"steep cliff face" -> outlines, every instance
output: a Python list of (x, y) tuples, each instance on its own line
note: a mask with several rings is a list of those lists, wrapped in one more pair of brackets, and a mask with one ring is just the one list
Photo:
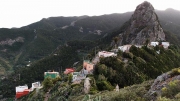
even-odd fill
[(154, 8), (149, 2), (145, 1), (142, 4), (138, 5), (134, 13), (131, 18), (130, 18), (128, 27), (126, 27), (126, 30), (122, 33), (120, 35), (121, 42), (118, 43), (121, 44), (140, 44), (140, 45), (145, 43), (147, 41), (145, 40), (154, 41), (165, 40), (165, 35), (162, 28), (160, 24), (157, 16), (155, 12)]

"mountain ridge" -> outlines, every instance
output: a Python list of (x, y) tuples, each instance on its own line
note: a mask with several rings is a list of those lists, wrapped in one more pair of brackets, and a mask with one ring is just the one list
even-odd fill
[[(35, 47), (33, 46), (32, 46), (31, 41), (35, 38), (40, 35), (41, 36), (37, 38), (38, 41), (40, 37), (45, 42), (46, 38), (47, 39), (51, 42), (48, 44), (53, 46), (52, 50), (48, 51), (48, 54), (52, 53), (52, 51), (60, 45), (62, 45), (71, 40), (77, 39), (86, 40), (94, 40), (92, 41), (98, 40), (110, 34), (114, 37), (113, 33), (110, 33), (118, 29), (129, 19), (133, 12), (127, 12), (129, 13), (115, 14), (111, 14), (99, 16), (91, 16), (93, 17), (83, 16), (79, 18), (77, 17), (72, 18), (70, 17), (66, 18), (62, 17), (52, 17), (48, 19), (43, 19), (39, 22), (37, 22), (21, 28), (11, 28), (13, 29), (1, 28), (0, 31), (1, 41), (5, 39), (15, 39), (15, 33), (18, 33), (17, 36), (19, 33), (19, 37), (20, 37), (26, 38), (25, 39), (25, 43), (27, 39), (28, 40), (26, 44), (31, 44), (31, 45), (27, 46), (23, 48), (19, 44), (12, 47), (8, 46), (2, 46), (2, 50), (8, 50), (12, 53), (11, 50), (14, 47), (14, 49), (20, 50), (21, 48), (21, 51), (17, 51), (15, 52), (19, 55), (15, 54), (4, 53), (1, 54), (6, 54), (5, 58), (1, 57), (5, 59), (8, 56), (15, 56), (21, 55), (20, 57), (24, 58), (25, 59), (20, 59), (21, 62), (19, 62), (20, 64), (16, 64), (16, 65), (12, 62), (13, 67), (17, 65), (21, 65), (22, 64), (21, 63), (27, 61), (29, 58), (29, 56), (24, 57), (23, 54), (21, 54), (23, 50), (28, 48), (29, 47)], [(163, 28), (168, 31), (172, 32), (174, 37), (179, 36), (180, 28), (180, 19), (180, 15), (176, 14), (177, 16), (173, 17), (174, 20), (172, 20), (170, 15), (168, 13), (170, 12), (163, 11), (157, 11), (156, 9), (157, 14), (159, 17), (160, 22)], [(76, 21), (74, 26), (71, 26), (66, 29), (62, 29), (62, 27), (66, 25), (70, 25), (72, 21)], [(34, 48), (38, 51), (37, 52), (38, 53), (42, 54), (40, 57), (47, 56), (47, 52), (43, 55), (39, 49), (37, 50), (38, 48)], [(56, 41), (49, 40), (47, 36), (51, 36), (53, 40), (54, 38)], [(38, 34), (37, 32), (35, 35), (34, 30), (38, 32), (39, 29), (41, 29)], [(63, 19), (67, 19), (63, 22), (65, 23), (60, 23)], [(110, 37), (109, 39), (109, 44), (112, 39)], [(76, 35), (71, 34), (76, 32)], [(7, 61), (11, 61), (12, 60), (6, 59)], [(173, 15), (176, 13), (171, 12)], [(78, 36), (75, 39), (74, 36)], [(58, 21), (57, 22), (58, 19), (62, 19)], [(80, 29), (82, 29), (81, 31), (80, 33)], [(24, 37), (28, 35), (28, 37)], [(44, 49), (46, 48), (43, 48), (40, 50)], [(77, 21), (75, 20), (80, 19)], [(29, 33), (29, 36), (28, 34), (25, 33)], [(40, 42), (43, 43), (43, 41)], [(53, 23), (56, 22), (58, 23)], [(28, 53), (30, 52), (25, 52)], [(36, 58), (39, 59), (41, 58)]]
[[(18, 43), (16, 42), (11, 45), (0, 45), (0, 50), (7, 50), (5, 51), (0, 51), (3, 58), (1, 59), (0, 63), (3, 69), (12, 68), (7, 70), (15, 70), (13, 72), (0, 81), (0, 93), (4, 97), (13, 96), (15, 92), (14, 87), (18, 85), (22, 85), (26, 83), (30, 84), (38, 80), (41, 81), (43, 80), (43, 73), (47, 70), (53, 69), (60, 72), (60, 66), (63, 70), (67, 67), (71, 67), (73, 63), (79, 61), (82, 65), (82, 58), (92, 59), (96, 55), (94, 51), (107, 50), (113, 49), (110, 45), (114, 37), (125, 31), (131, 22), (131, 11), (126, 15), (117, 15), (119, 14), (90, 17), (83, 17), (82, 19), (74, 18), (53, 17), (48, 19), (43, 19), (36, 23), (23, 27), (19, 29), (0, 29), (0, 36), (2, 36), (0, 41), (7, 39), (12, 40), (18, 37), (22, 37), (24, 40), (24, 42)], [(168, 41), (172, 43), (168, 50), (160, 46), (150, 48), (146, 45), (139, 48), (132, 46), (128, 52), (123, 52), (119, 51), (116, 57), (101, 58), (99, 63), (97, 65), (94, 73), (95, 75), (92, 80), (98, 80), (97, 83), (93, 81), (93, 88), (91, 89), (91, 93), (95, 93), (102, 90), (112, 90), (114, 85), (118, 84), (121, 87), (127, 86), (131, 85), (135, 83), (140, 83), (145, 80), (149, 79), (154, 78), (161, 73), (169, 70), (180, 65), (178, 61), (180, 60), (179, 49), (178, 45), (180, 44), (178, 40), (180, 38), (175, 36), (179, 36), (178, 32), (174, 34), (167, 31), (164, 31)], [(69, 77), (66, 76), (64, 79), (63, 85), (68, 85), (68, 87), (74, 87), (70, 83)], [(158, 30), (160, 27), (158, 20), (155, 15), (155, 21), (157, 21)], [(77, 71), (84, 67), (78, 64)], [(135, 19), (142, 18), (141, 14), (140, 17), (135, 17)], [(19, 74), (21, 74), (21, 78), (18, 78)], [(167, 28), (167, 30), (174, 30), (169, 28)], [(65, 18), (64, 22), (60, 23)], [(157, 53), (158, 50), (161, 53)]]

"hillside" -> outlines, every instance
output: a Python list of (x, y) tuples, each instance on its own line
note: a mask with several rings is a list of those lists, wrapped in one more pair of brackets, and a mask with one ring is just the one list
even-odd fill
[(156, 10), (156, 12), (159, 18), (161, 24), (163, 28), (177, 35), (179, 35), (179, 33), (180, 29), (179, 31), (180, 25), (180, 20), (179, 15), (180, 17), (180, 11), (179, 11), (172, 9), (168, 9), (164, 11), (162, 11)]
[(23, 67), (29, 64), (29, 62), (33, 62), (51, 54), (59, 47), (66, 44), (68, 41), (79, 40), (88, 40), (93, 41), (99, 39), (107, 32), (114, 29), (117, 25), (118, 27), (126, 21), (123, 19), (128, 19), (128, 16), (132, 13), (126, 13), (124, 14), (117, 14), (98, 16), (90, 17), (86, 16), (74, 17), (51, 17), (47, 19), (43, 19), (38, 22), (23, 27), (18, 29), (0, 29), (0, 34), (1, 38), (0, 41), (2, 42), (6, 41), (7, 42), (15, 39), (19, 37), (23, 37), (23, 42), (16, 42), (11, 45), (7, 44), (8, 45), (0, 45), (1, 51), (1, 57), (0, 61), (1, 67), (0, 66), (1, 71), (1, 75), (7, 75), (6, 71), (15, 69), (21, 67)]
[[(100, 16), (96, 16), (88, 17), (90, 16), (70, 17), (52, 17), (45, 19), (43, 19), (39, 21), (29, 25), (23, 27), (18, 29), (0, 29), (1, 42), (11, 40), (9, 39), (13, 40), (19, 37), (25, 38), (24, 42), (13, 44), (13, 46), (9, 45), (2, 45), (0, 46), (1, 50), (1, 57), (0, 61), (1, 67), (0, 66), (1, 71), (0, 75), (7, 75), (6, 71), (10, 70), (10, 71), (17, 67), (23, 67), (30, 63), (28, 63), (28, 60), (32, 62), (42, 58), (45, 56), (47, 56), (53, 52), (58, 46), (63, 45), (67, 42), (73, 40), (89, 40), (93, 41), (99, 39), (108, 35), (109, 39), (109, 41), (104, 41), (110, 43), (112, 38), (121, 32), (122, 31), (118, 29), (124, 25), (122, 24), (129, 20), (133, 12), (126, 12), (128, 13), (116, 14), (104, 15)], [(156, 10), (157, 15), (163, 28), (168, 35), (168, 36), (172, 36), (173, 38), (168, 37), (168, 41), (175, 43), (180, 43), (178, 42), (173, 42), (175, 37), (175, 40), (179, 40), (179, 27), (180, 23), (178, 22), (180, 17), (179, 16), (180, 12), (172, 9), (168, 9), (164, 11), (160, 11)], [(118, 33), (116, 35), (116, 29)], [(16, 59), (12, 59), (11, 56), (14, 58)], [(7, 68), (11, 68), (12, 69), (7, 69)]]
[[(117, 46), (127, 44), (132, 44), (132, 46), (128, 52), (117, 51), (117, 57), (100, 58), (100, 62), (95, 66), (94, 75), (87, 75), (92, 79), (91, 82), (92, 86), (90, 90), (90, 94), (97, 94), (102, 92), (102, 95), (111, 93), (104, 90), (112, 91), (117, 84), (121, 87), (121, 88), (144, 82), (144, 81), (154, 79), (163, 73), (180, 66), (179, 60), (180, 60), (179, 48), (180, 44), (180, 34), (179, 36), (180, 28), (180, 12), (172, 9), (168, 9), (164, 11), (156, 11), (149, 2), (144, 2), (144, 4), (138, 6), (135, 12), (129, 12), (121, 14), (114, 14), (98, 16), (62, 17), (50, 17), (20, 28), (14, 29), (0, 29), (0, 78), (0, 98), (13, 98), (15, 94), (15, 87), (19, 85), (30, 84), (37, 81), (43, 81), (44, 77), (43, 73), (48, 70), (53, 70), (61, 72), (63, 71), (68, 67), (72, 67), (75, 62), (78, 62), (77, 71), (82, 70), (82, 60), (85, 59), (93, 60), (96, 51), (105, 50), (109, 51)], [(83, 88), (83, 83), (76, 85), (71, 84), (69, 78), (71, 77), (62, 75), (60, 82), (55, 82), (50, 93), (55, 95), (51, 97), (51, 100), (57, 100), (59, 95), (65, 94), (56, 90), (59, 84), (60, 85), (68, 89), (58, 88), (61, 90), (67, 91), (66, 96), (70, 100), (75, 97), (79, 100), (84, 97), (84, 92), (78, 90)], [(162, 40), (170, 42), (170, 46), (167, 50), (160, 46), (153, 47), (146, 44), (147, 40), (152, 41), (162, 41)], [(31, 95), (22, 99), (30, 99), (34, 98), (38, 99), (35, 94), (39, 94), (34, 91)], [(150, 87), (145, 88), (151, 84), (146, 84), (142, 88), (143, 95)], [(43, 87), (40, 92), (40, 97), (43, 97), (46, 92)], [(140, 90), (132, 96), (144, 97), (137, 95)], [(140, 48), (135, 47), (136, 44), (143, 46)], [(122, 91), (127, 91), (127, 89), (122, 89)], [(117, 100), (117, 98), (109, 98), (112, 99)], [(61, 67), (62, 71), (59, 71)], [(126, 97), (130, 93), (129, 91)], [(116, 97), (119, 97), (118, 93)]]
[[(151, 80), (156, 78), (156, 76), (159, 81), (165, 75), (160, 76), (164, 72), (170, 71), (167, 73), (171, 75), (171, 77), (175, 77), (179, 75), (178, 68), (171, 71), (169, 70), (180, 65), (176, 63), (180, 60), (180, 56), (179, 52), (175, 52), (176, 48), (175, 50), (173, 47), (167, 50), (161, 50), (161, 54), (157, 54), (155, 50), (157, 48), (151, 49), (144, 47), (140, 49), (132, 46), (129, 53), (125, 53), (119, 52), (117, 57), (113, 57), (101, 58), (100, 63), (98, 63), (95, 70), (94, 75), (89, 75), (91, 86), (89, 93), (90, 99), (84, 92), (84, 85), (83, 81), (79, 84), (75, 84), (70, 82), (69, 75), (61, 75), (61, 80), (54, 82), (51, 89), (48, 94), (50, 96), (48, 97), (50, 101), (57, 100), (61, 100), (65, 99), (69, 101), (91, 99), (101, 99), (101, 101), (119, 101), (119, 99), (126, 100), (136, 100), (147, 101), (152, 98), (152, 94), (151, 96), (148, 95), (151, 90), (152, 86), (151, 85), (155, 84), (158, 80)], [(45, 88), (41, 88), (43, 89), (35, 90), (26, 96), (18, 100), (27, 100), (36, 99), (43, 100), (45, 95), (47, 94)], [(166, 98), (160, 98), (166, 96), (168, 99), (168, 94), (165, 90), (162, 95), (154, 96), (159, 101)], [(113, 90), (117, 84), (120, 86), (119, 92)], [(172, 94), (174, 96), (179, 93), (176, 92)], [(168, 90), (173, 91), (173, 88), (168, 88)], [(172, 83), (175, 81), (167, 81)], [(156, 85), (157, 89), (160, 86)], [(45, 79), (43, 82), (47, 81)], [(179, 81), (175, 84), (177, 85)], [(158, 83), (161, 85), (161, 82)], [(150, 80), (151, 81), (145, 81)], [(175, 87), (177, 86), (172, 86)]]

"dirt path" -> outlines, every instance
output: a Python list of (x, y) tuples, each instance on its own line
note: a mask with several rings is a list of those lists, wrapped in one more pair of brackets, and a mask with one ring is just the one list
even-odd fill
[(49, 97), (52, 96), (48, 93), (46, 93), (44, 97), (45, 97), (44, 101), (48, 101)]

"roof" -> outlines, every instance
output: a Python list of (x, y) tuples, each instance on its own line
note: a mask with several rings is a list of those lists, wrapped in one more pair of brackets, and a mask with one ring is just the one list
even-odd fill
[(84, 62), (90, 62), (90, 60), (84, 60)]
[(16, 86), (19, 88), (25, 88), (29, 86), (26, 85), (24, 86)]
[(66, 71), (65, 69), (64, 74), (68, 74), (74, 72), (76, 70), (73, 68), (66, 68)]
[(46, 73), (53, 74), (58, 73), (60, 72), (43, 72)]
[(109, 54), (113, 53), (113, 52), (101, 51), (100, 52), (102, 53)]
[(73, 75), (77, 75), (81, 73), (79, 72), (73, 72)]
[(73, 70), (74, 72), (74, 68), (66, 68), (66, 70)]

